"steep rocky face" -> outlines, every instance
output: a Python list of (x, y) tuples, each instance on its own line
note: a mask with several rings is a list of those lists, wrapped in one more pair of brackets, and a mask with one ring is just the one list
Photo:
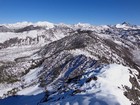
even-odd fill
[[(132, 105), (139, 105), (139, 95), (140, 93), (139, 88), (140, 70), (139, 59), (137, 59), (135, 54), (139, 55), (139, 29), (131, 29), (127, 30), (122, 28), (118, 28), (111, 26), (107, 29), (102, 27), (101, 29), (95, 31), (95, 27), (90, 26), (89, 30), (85, 29), (80, 24), (80, 29), (74, 28), (79, 26), (63, 26), (55, 26), (50, 29), (40, 28), (32, 26), (28, 26), (17, 30), (20, 30), (17, 35), (22, 32), (27, 31), (27, 35), (23, 38), (17, 37), (13, 37), (1, 43), (0, 58), (1, 58), (0, 65), (0, 77), (1, 89), (3, 89), (3, 93), (0, 94), (2, 98), (14, 95), (22, 95), (26, 89), (34, 87), (38, 87), (36, 91), (40, 88), (42, 89), (41, 92), (45, 92), (45, 97), (42, 97), (42, 102), (41, 100), (40, 105), (49, 104), (55, 104), (55, 102), (66, 100), (71, 97), (77, 97), (77, 95), (88, 94), (94, 89), (98, 91), (109, 91), (111, 95), (105, 93), (103, 94), (112, 97), (119, 98), (115, 93), (111, 93), (110, 89), (117, 89), (118, 92), (121, 91), (121, 95), (119, 95), (124, 97), (119, 99), (114, 103), (121, 105), (123, 105), (121, 100), (126, 100), (125, 105), (129, 99)], [(117, 84), (110, 85), (106, 85), (111, 80), (108, 78), (113, 76), (113, 72), (117, 73), (114, 76), (123, 74), (123, 75), (127, 74), (124, 80), (129, 82), (126, 85), (125, 82), (117, 82)], [(37, 35), (41, 31), (40, 35), (33, 37), (29, 36), (31, 30), (34, 31), (38, 30)], [(96, 92), (100, 99), (105, 97), (99, 97), (104, 93)], [(108, 88), (103, 89), (103, 85), (108, 86)], [(105, 104), (110, 105), (104, 100), (102, 100)], [(112, 68), (106, 73), (109, 67)], [(113, 99), (109, 98), (108, 100), (109, 102)], [(136, 40), (131, 40), (130, 36), (131, 37)], [(4, 91), (3, 87), (7, 87)], [(110, 75), (106, 74), (110, 72)], [(108, 77), (107, 81), (105, 77)], [(102, 81), (103, 78), (106, 81)], [(94, 91), (92, 94), (96, 94)], [(41, 37), (43, 39), (38, 39)], [(20, 43), (24, 41), (25, 43)], [(118, 68), (119, 74), (117, 71)], [(115, 71), (111, 71), (114, 69)], [(92, 98), (96, 96), (92, 96)], [(110, 65), (115, 64), (117, 65)], [(91, 97), (91, 95), (88, 96)]]

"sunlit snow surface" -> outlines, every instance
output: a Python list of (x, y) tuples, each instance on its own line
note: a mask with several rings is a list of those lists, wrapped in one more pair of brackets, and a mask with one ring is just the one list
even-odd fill
[[(131, 102), (125, 97), (123, 93), (125, 89), (122, 87), (127, 86), (131, 88), (132, 85), (131, 84), (129, 81), (129, 77), (131, 76), (129, 72), (128, 68), (121, 65), (115, 64), (111, 64), (106, 66), (101, 69), (93, 70), (93, 71), (90, 69), (85, 72), (87, 72), (87, 75), (83, 75), (81, 82), (85, 79), (83, 78), (88, 78), (92, 76), (92, 75), (96, 75), (98, 77), (97, 81), (93, 80), (92, 81), (88, 83), (84, 83), (84, 85), (79, 89), (84, 90), (86, 91), (81, 93), (74, 95), (76, 96), (68, 96), (67, 94), (63, 94), (66, 96), (64, 96), (65, 98), (58, 101), (50, 102), (52, 101), (41, 104), (42, 105), (131, 105)], [(91, 73), (88, 74), (88, 72), (89, 72)], [(56, 97), (57, 99), (57, 96)]]

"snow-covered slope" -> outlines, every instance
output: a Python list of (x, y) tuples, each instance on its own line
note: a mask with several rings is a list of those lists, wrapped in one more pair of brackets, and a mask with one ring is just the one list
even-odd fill
[[(48, 100), (48, 102), (39, 105), (66, 105), (68, 104), (73, 105), (77, 104), (75, 105), (131, 105), (131, 103), (124, 95), (125, 88), (123, 87), (127, 86), (131, 89), (132, 85), (129, 80), (129, 76), (134, 76), (130, 74), (128, 69), (130, 69), (130, 68), (115, 64), (109, 64), (111, 65), (107, 65), (103, 66), (100, 70), (99, 68), (94, 69), (90, 68), (85, 71), (82, 76), (80, 80), (77, 81), (79, 82), (67, 84), (67, 88), (66, 86), (64, 91), (67, 91), (65, 92), (58, 93), (60, 92), (56, 93), (48, 98), (52, 97), (52, 99)], [(59, 101), (54, 101), (54, 100), (58, 100)]]
[[(12, 24), (5, 24), (1, 25), (0, 30), (0, 98), (1, 96), (0, 105), (9, 105), (9, 103), (14, 103), (12, 105), (56, 105), (116, 105), (139, 105), (140, 101), (140, 61), (139, 57), (140, 53), (140, 31), (139, 26), (131, 25), (125, 22), (125, 23), (114, 25), (110, 25), (94, 26), (89, 24), (79, 23), (74, 25), (60, 24), (55, 24), (47, 22), (39, 22), (35, 23), (25, 22), (20, 23)], [(32, 100), (33, 97), (34, 103)]]

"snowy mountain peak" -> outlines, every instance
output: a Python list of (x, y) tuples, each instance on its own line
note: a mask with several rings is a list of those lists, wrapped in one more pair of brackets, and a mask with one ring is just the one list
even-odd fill
[(114, 25), (117, 27), (115, 28), (121, 28), (127, 30), (128, 29), (132, 29), (136, 27), (134, 27), (128, 23), (124, 22), (121, 24)]
[(77, 23), (79, 24), (75, 24), (75, 26), (80, 27), (90, 27), (91, 25), (87, 23)]
[(46, 21), (41, 21), (34, 23), (25, 21), (23, 22), (19, 22), (11, 24), (2, 24), (2, 25), (11, 29), (18, 29), (26, 27), (32, 25), (36, 27), (37, 26), (49, 28), (53, 28), (54, 26), (54, 24)]
[(122, 22), (124, 23), (118, 24), (115, 25), (116, 28), (120, 28), (125, 30), (132, 29), (140, 29), (140, 26), (131, 24), (127, 22)]
[(54, 26), (54, 24), (46, 21), (42, 22), (43, 21), (40, 21), (36, 23), (33, 23), (33, 25), (38, 26), (50, 28), (53, 28)]
[(2, 24), (5, 26), (11, 29), (17, 29), (22, 28), (33, 24), (30, 22), (25, 21), (23, 22), (19, 22), (11, 24)]

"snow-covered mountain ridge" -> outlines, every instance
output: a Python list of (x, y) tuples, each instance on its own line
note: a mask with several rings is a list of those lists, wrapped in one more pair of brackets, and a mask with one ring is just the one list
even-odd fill
[(29, 23), (31, 22), (22, 22), (24, 23), (8, 24), (4, 24), (0, 26), (0, 95), (2, 99), (0, 101), (0, 105), (20, 105), (76, 105), (122, 105), (139, 105), (140, 101), (140, 57), (139, 59), (140, 51), (140, 27), (135, 25), (130, 24), (125, 22), (121, 24), (114, 25), (110, 25), (94, 26), (89, 24), (85, 24), (79, 23), (74, 25), (60, 24), (55, 24), (47, 22)]
[[(41, 45), (43, 42), (47, 43), (60, 39), (68, 35), (72, 32), (78, 29), (85, 30), (90, 30), (100, 34), (102, 33), (105, 34), (120, 35), (120, 37), (123, 37), (129, 39), (130, 41), (134, 41), (138, 40), (138, 44), (139, 42), (139, 37), (140, 36), (136, 35), (140, 33), (140, 26), (133, 25), (129, 25), (131, 24), (125, 22), (121, 24), (113, 25), (107, 25), (95, 26), (88, 24), (80, 23), (72, 25), (60, 24), (55, 24), (47, 22), (39, 22), (35, 23), (27, 22), (17, 22), (19, 23), (11, 24), (1, 24), (0, 27), (0, 37), (1, 35), (0, 44), (0, 48), (4, 48), (9, 46), (29, 45), (37, 44), (41, 42)], [(10, 45), (6, 44), (9, 43), (10, 43)], [(131, 37), (130, 35), (131, 33)]]

